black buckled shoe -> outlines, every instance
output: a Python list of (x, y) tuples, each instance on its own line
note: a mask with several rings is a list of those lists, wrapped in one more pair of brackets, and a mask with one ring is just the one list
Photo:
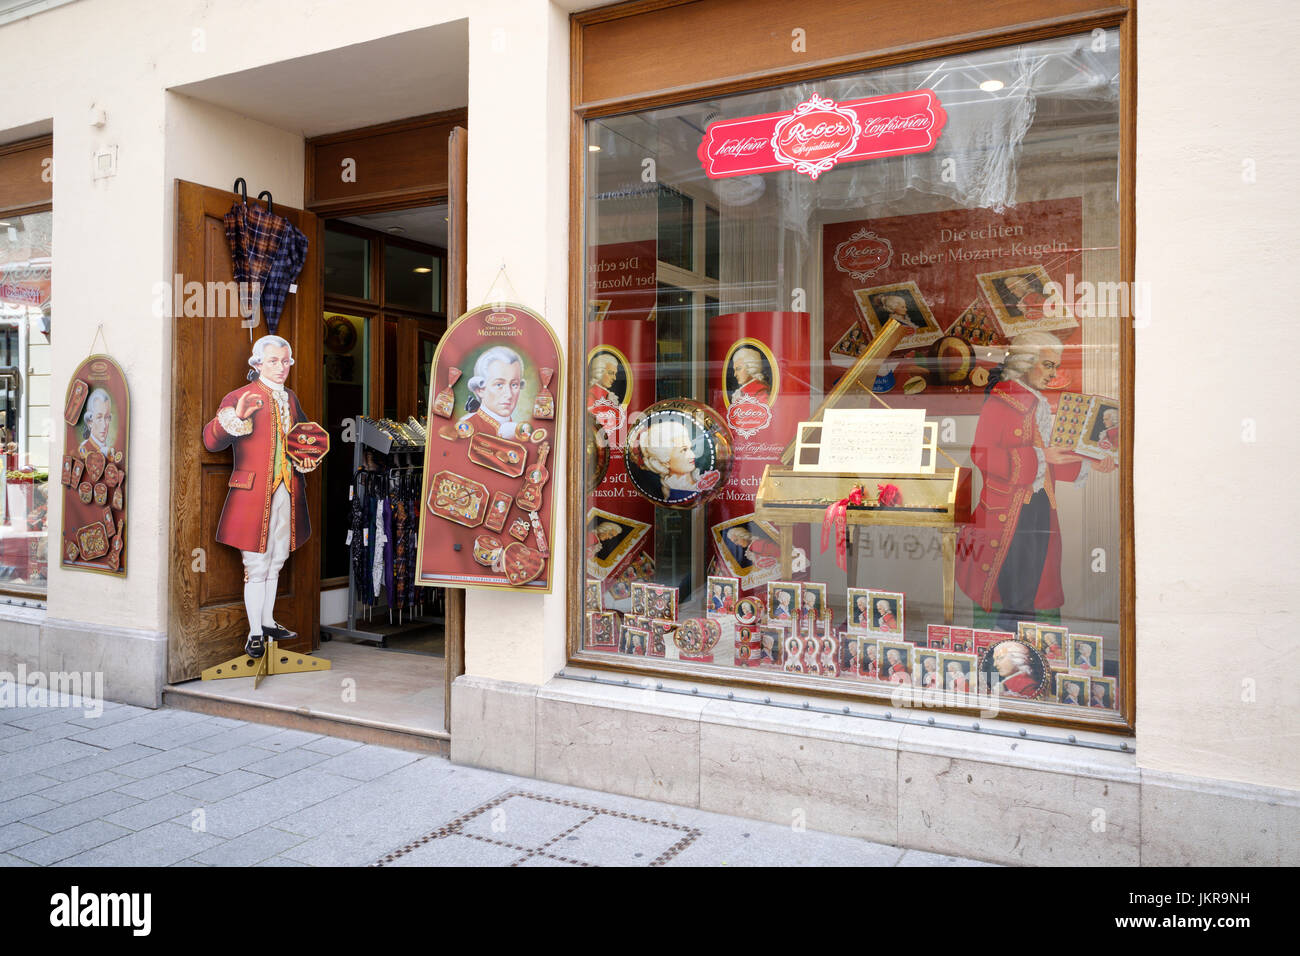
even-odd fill
[(264, 655), (266, 648), (264, 634), (258, 634), (250, 633), (246, 640), (245, 647), (245, 651), (247, 655), (255, 659), (259, 659)]
[(271, 625), (263, 625), (263, 631), (267, 639), (281, 642), (292, 639), (297, 636), (296, 632), (290, 630), (282, 627), (277, 624)]

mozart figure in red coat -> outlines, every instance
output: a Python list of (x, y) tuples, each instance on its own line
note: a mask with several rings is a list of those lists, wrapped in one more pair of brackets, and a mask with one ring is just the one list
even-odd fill
[(977, 425), (970, 458), (983, 477), (980, 499), (970, 522), (961, 529), (957, 545), (956, 580), (963, 592), (983, 611), (995, 614), (999, 629), (1015, 632), (1019, 620), (1053, 619), (1064, 603), (1061, 575), (1062, 543), (1057, 514), (1056, 482), (1084, 482), (1090, 468), (1104, 473), (1116, 468), (1112, 460), (1087, 463), (1072, 451), (1048, 445), (1053, 419), (1052, 408), (1041, 390), (1058, 372), (1063, 348), (1060, 340), (1046, 332), (1029, 332), (1014, 339), (998, 380), (990, 386)]
[(248, 384), (225, 395), (216, 416), (203, 429), (204, 446), (213, 453), (231, 447), (233, 462), (226, 501), (219, 522), (216, 539), (241, 551), (245, 570), (244, 600), (250, 630), (245, 650), (253, 657), (261, 657), (265, 639), (282, 640), (293, 634), (275, 623), (273, 613), (280, 571), (289, 554), (307, 541), (311, 533), (303, 474), (315, 470), (320, 459), (300, 464), (288, 455), (288, 434), (296, 423), (308, 421), (295, 394), (284, 385), (293, 362), (291, 345), (282, 337), (266, 334), (253, 343), (249, 364), (257, 376)]

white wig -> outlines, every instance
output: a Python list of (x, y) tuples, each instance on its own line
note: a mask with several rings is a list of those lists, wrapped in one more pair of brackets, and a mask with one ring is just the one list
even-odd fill
[(685, 424), (673, 419), (654, 422), (641, 433), (639, 440), (641, 464), (648, 470), (662, 476), (667, 476), (670, 472), (668, 460), (676, 446), (683, 441), (693, 445), (693, 436)]
[(95, 410), (98, 405), (106, 404), (111, 407), (112, 399), (108, 391), (101, 387), (97, 387), (92, 391), (87, 400), (83, 417), (83, 423), (88, 430), (90, 426), (90, 421), (93, 416)]
[(619, 365), (618, 359), (613, 355), (607, 352), (602, 352), (594, 356), (591, 362), (590, 373), (590, 384), (600, 384), (598, 380), (601, 373), (602, 369), (607, 369), (616, 373)]
[(522, 374), (523, 363), (518, 353), (505, 346), (496, 346), (481, 353), (475, 363), (473, 374), (466, 385), (473, 396), (466, 403), (466, 410), (472, 412), (480, 408), (481, 402), (479, 394), (487, 383), (487, 377), (492, 364), (499, 361), (507, 365), (518, 364)]
[(252, 368), (260, 370), (260, 366), (263, 362), (265, 349), (269, 346), (289, 349), (289, 354), (287, 364), (290, 365), (294, 364), (291, 345), (285, 338), (272, 334), (267, 334), (259, 338), (253, 343), (250, 357), (248, 363)]
[(994, 651), (994, 659), (1011, 657), (1014, 664), (1019, 667), (1027, 666), (1029, 662), (1029, 647), (1021, 642), (1007, 640), (998, 644)]
[(1028, 332), (1015, 337), (1011, 342), (1004, 364), (1004, 369), (1001, 378), (1008, 381), (1018, 380), (1037, 362), (1042, 352), (1053, 352), (1059, 360), (1063, 350), (1063, 345), (1060, 339), (1048, 332)]

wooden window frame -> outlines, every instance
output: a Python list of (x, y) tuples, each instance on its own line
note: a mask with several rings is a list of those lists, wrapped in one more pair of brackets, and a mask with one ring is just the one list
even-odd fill
[[(1121, 40), (1119, 143), (1119, 229), (1121, 282), (1134, 281), (1137, 55), (1136, 0), (1062, 11), (1062, 0), (1023, 0), (1003, 6), (1018, 13), (1018, 22), (971, 30), (949, 17), (947, 35), (794, 66), (781, 66), (712, 77), (691, 85), (634, 90), (615, 98), (586, 100), (583, 93), (584, 33), (593, 26), (624, 18), (644, 17), (662, 24), (665, 17), (681, 12), (699, 21), (714, 0), (641, 0), (571, 15), (570, 211), (570, 317), (583, 316), (585, 280), (585, 124), (589, 120), (827, 77), (861, 73), (893, 65), (1105, 29), (1118, 29)], [(567, 663), (587, 668), (752, 689), (804, 693), (813, 696), (881, 704), (881, 694), (793, 674), (727, 672), (705, 666), (680, 663), (671, 668), (646, 660), (585, 650), (580, 646), (584, 619), (584, 527), (585, 431), (582, 369), (573, 367), (585, 356), (586, 322), (571, 318), (568, 345), (570, 372), (568, 377), (567, 472), (570, 501), (578, 503), (567, 527), (569, 562), (566, 598)], [(1038, 704), (999, 699), (1000, 716), (1056, 728), (1132, 734), (1136, 715), (1134, 514), (1133, 509), (1133, 428), (1123, 429), (1120, 454), (1120, 589), (1119, 608), (1121, 709), (1115, 719), (1085, 719), (1057, 716)], [(1120, 398), (1126, 422), (1134, 422), (1134, 339), (1132, 322), (1120, 323)], [(942, 708), (943, 715), (979, 717), (980, 709)], [(924, 2), (911, 4), (917, 25), (928, 22)], [(989, 6), (972, 4), (970, 16), (990, 17)], [(643, 30), (643, 49), (652, 49), (656, 39)], [(838, 8), (854, 8), (854, 0), (837, 3)], [(719, 7), (734, 8), (727, 0), (718, 0)], [(872, 6), (860, 4), (865, 17)], [(603, 62), (616, 71), (622, 64)]]

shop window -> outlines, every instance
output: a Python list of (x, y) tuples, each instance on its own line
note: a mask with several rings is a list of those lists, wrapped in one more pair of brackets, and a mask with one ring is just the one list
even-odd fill
[[(584, 502), (583, 621), (574, 656), (583, 661), (935, 706), (1121, 727), (1132, 647), (1121, 643), (1121, 439), (1129, 420), (1121, 389), (1121, 354), (1132, 304), (1121, 258), (1119, 31), (1098, 31), (587, 120), (583, 208), (587, 256), (584, 396), (609, 453), (606, 467), (590, 449)], [(652, 158), (656, 185), (640, 186)]]
[(326, 227), (325, 234), (324, 286), (327, 295), (337, 295), (366, 300), (371, 298), (370, 281), (371, 266), (370, 262), (371, 242), (366, 236), (342, 232)]
[(442, 287), (441, 258), (427, 252), (410, 249), (390, 243), (385, 243), (385, 294), (387, 305), (394, 307), (427, 313), (442, 311), (440, 291)]

